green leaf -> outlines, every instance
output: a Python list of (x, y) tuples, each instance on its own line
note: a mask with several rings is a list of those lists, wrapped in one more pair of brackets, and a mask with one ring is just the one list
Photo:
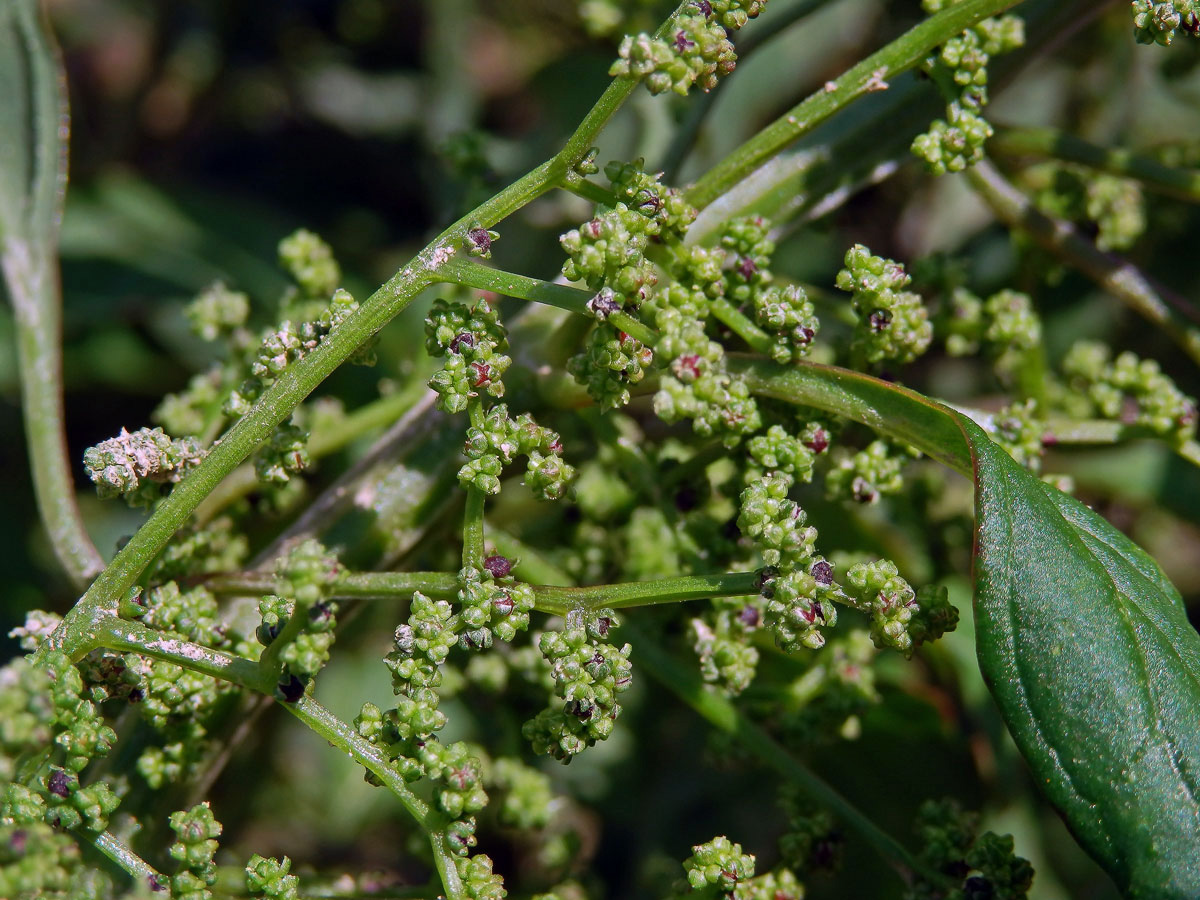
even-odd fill
[(975, 458), (977, 535), (975, 562), (977, 651), (981, 668), (1012, 735), (1038, 779), (1079, 840), (1131, 898), (1200, 898), (1200, 636), (1187, 620), (1180, 595), (1149, 556), (1096, 513), (1027, 473), (971, 421), (959, 416)]
[(911, 444), (976, 481), (975, 606), (977, 652), (982, 672), (1011, 733), (1037, 779), (1079, 840), (1131, 898), (1198, 898), (1200, 890), (1200, 636), (1188, 622), (1180, 596), (1153, 559), (1096, 513), (1026, 472), (970, 418), (908, 390), (859, 373), (810, 363), (786, 368), (742, 359), (734, 364), (755, 393), (844, 415)]

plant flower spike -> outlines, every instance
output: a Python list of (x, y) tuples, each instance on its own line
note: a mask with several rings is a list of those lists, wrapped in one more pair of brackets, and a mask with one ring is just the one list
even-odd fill
[(1, 597), (10, 649), (0, 664), (0, 899), (791, 900), (828, 896), (915, 900), (1200, 899), (1200, 518), (1200, 299), (1188, 253), (1200, 228), (1199, 2), (1056, 0), (558, 0), (161, 5), (0, 0), (0, 325), (8, 564)]

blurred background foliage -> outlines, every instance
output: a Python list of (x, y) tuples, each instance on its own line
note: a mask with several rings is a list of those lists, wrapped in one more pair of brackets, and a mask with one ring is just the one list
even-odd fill
[[(71, 179), (62, 237), (66, 406), (72, 457), (123, 427), (141, 427), (164, 392), (181, 389), (211, 352), (187, 331), (181, 306), (217, 278), (263, 302), (264, 318), (285, 282), (274, 260), (278, 239), (303, 225), (330, 241), (358, 298), (388, 278), (434, 231), (554, 152), (603, 88), (619, 34), (659, 20), (671, 3), (544, 0), (299, 0), (270, 4), (188, 0), (53, 0), (47, 5), (64, 53), (72, 104)], [(1196, 371), (1172, 342), (1076, 273), (1058, 270), (1000, 228), (959, 179), (928, 179), (907, 157), (907, 143), (937, 113), (933, 89), (909, 76), (821, 128), (806, 145), (847, 147), (834, 172), (899, 160), (874, 172), (891, 176), (796, 219), (774, 259), (779, 274), (828, 288), (852, 242), (912, 264), (922, 257), (960, 261), (977, 292), (1013, 287), (1031, 292), (1042, 315), (1052, 360), (1084, 336), (1158, 360), (1187, 394), (1200, 393)], [(1116, 896), (1036, 794), (978, 679), (967, 616), (958, 632), (910, 664), (890, 658), (878, 673), (884, 701), (862, 716), (857, 741), (835, 736), (804, 744), (815, 767), (854, 799), (867, 801), (885, 827), (903, 835), (920, 800), (946, 794), (985, 811), (985, 826), (1012, 833), (1038, 869), (1035, 898)], [(486, 836), (481, 846), (504, 872), (554, 867), (555, 842), (577, 842), (612, 897), (654, 896), (675, 877), (689, 846), (724, 832), (769, 863), (783, 821), (776, 785), (710, 743), (700, 722), (642, 678), (613, 737), (570, 766), (547, 768), (574, 792), (569, 831), (533, 848)], [(1135, 45), (1126, 3), (1040, 3), (1019, 6), (1031, 19), (1029, 46), (999, 67), (990, 118), (999, 124), (1053, 126), (1095, 142), (1130, 147), (1194, 166), (1200, 159), (1200, 53), (1192, 40), (1165, 49)], [(599, 159), (644, 157), (679, 183), (692, 179), (774, 116), (922, 17), (916, 0), (773, 0), (746, 40), (803, 5), (814, 11), (755, 48), (713, 98), (652, 97), (640, 91), (604, 135)], [(383, 880), (421, 876), (405, 870), (407, 826), (387, 796), (364, 785), (359, 771), (290, 721), (269, 712), (211, 794), (231, 848), (290, 857), (320, 869), (381, 870)], [(1143, 443), (1058, 454), (1046, 468), (1074, 475), (1081, 496), (1150, 550), (1183, 592), (1196, 621), (1200, 588), (1200, 476), (1160, 444)], [(912, 494), (848, 519), (815, 495), (804, 502), (823, 535), (847, 528), (872, 536), (919, 579), (945, 576), (960, 607), (969, 607), (969, 494), (965, 483), (929, 469), (911, 480)], [(73, 600), (37, 524), (21, 432), (9, 310), (0, 304), (0, 477), (9, 512), (0, 522), (0, 541), (9, 548), (0, 615), (5, 633), (33, 606), (64, 612)], [(384, 609), (353, 622), (320, 686), (325, 703), (349, 720), (363, 700), (389, 705), (384, 655), (395, 618)], [(1147, 194), (1147, 229), (1126, 254), (1163, 283), (1195, 302), (1196, 206)], [(590, 214), (584, 202), (560, 192), (537, 202), (505, 224), (496, 259), (506, 269), (552, 278), (562, 262), (556, 235)], [(403, 380), (417, 361), (424, 303), (416, 304), (383, 332), (377, 368), (342, 371), (323, 388), (353, 408)], [(979, 367), (933, 354), (905, 377), (930, 395), (986, 407), (1003, 402)], [(106, 555), (138, 526), (139, 513), (95, 499), (77, 465), (87, 524)], [(850, 842), (849, 896), (893, 896), (900, 888), (867, 850)], [(453, 740), (492, 727), (487, 708), (448, 711)], [(309, 490), (332, 481), (353, 451), (324, 460)], [(1004, 158), (1006, 172), (1034, 187), (1037, 172)], [(833, 896), (818, 878), (809, 896)]]

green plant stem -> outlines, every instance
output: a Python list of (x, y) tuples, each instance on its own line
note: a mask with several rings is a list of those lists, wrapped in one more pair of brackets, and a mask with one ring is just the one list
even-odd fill
[[(693, 98), (687, 114), (677, 129), (666, 152), (663, 166), (666, 182), (673, 182), (681, 166), (695, 146), (697, 137), (726, 80), (722, 79), (717, 83), (716, 87)], [(737, 41), (736, 48), (739, 64), (760, 47), (800, 20), (826, 4), (830, 0), (802, 0), (778, 15), (765, 15), (766, 21), (753, 23), (745, 32), (745, 38)]]
[[(754, 595), (758, 592), (758, 571), (724, 574), (691, 576), (583, 587), (534, 584), (535, 608), (545, 613), (560, 614), (576, 608), (628, 608), (662, 604), (709, 597)], [(457, 577), (452, 574), (432, 572), (356, 572), (342, 575), (331, 587), (331, 596), (336, 599), (397, 599), (410, 597), (417, 591), (434, 598), (454, 598), (458, 589)], [(216, 576), (204, 582), (206, 588), (218, 595), (252, 595), (269, 592), (273, 587), (274, 579), (258, 572)], [(528, 562), (531, 550), (505, 534), (493, 533), (491, 538), (500, 551)], [(552, 568), (557, 580), (570, 580), (563, 574)], [(477, 567), (483, 563), (481, 554)]]
[(1200, 315), (1181, 298), (1154, 286), (1138, 268), (1119, 257), (1101, 251), (1069, 222), (1049, 217), (1038, 209), (1028, 197), (1006, 180), (992, 164), (985, 160), (968, 169), (965, 174), (972, 186), (1000, 220), (1008, 227), (1025, 231), (1043, 248), (1068, 264), (1080, 270), (1105, 290), (1164, 331), (1177, 342), (1194, 361), (1200, 364)]
[[(387, 599), (409, 595), (418, 591), (434, 598), (449, 598), (455, 596), (459, 587), (457, 578), (453, 573), (433, 572), (357, 572), (341, 574), (332, 587), (332, 597), (336, 599)], [(275, 577), (267, 573), (250, 572), (214, 576), (201, 582), (213, 594), (229, 596), (250, 596), (273, 592), (275, 583)]]
[[(445, 267), (440, 274), (441, 278), (465, 286), (540, 303), (588, 317), (593, 317), (586, 304), (595, 296), (594, 292), (493, 269), (466, 258), (458, 258)], [(657, 333), (625, 312), (617, 312), (608, 316), (607, 321), (644, 344), (652, 345), (657, 339)]]
[(627, 623), (622, 626), (622, 636), (628, 638), (634, 647), (633, 657), (638, 665), (696, 711), (703, 718), (719, 730), (731, 736), (764, 763), (805, 790), (815, 801), (827, 807), (848, 827), (853, 830), (894, 866), (907, 882), (912, 872), (918, 872), (935, 884), (944, 882), (945, 878), (938, 873), (925, 870), (905, 848), (801, 762), (794, 757), (762, 728), (742, 714), (731, 701), (706, 686), (694, 671), (681, 665), (638, 628)]
[(1137, 154), (1127, 149), (1098, 146), (1073, 135), (1050, 128), (1018, 128), (1000, 127), (988, 142), (988, 150), (998, 155), (1047, 157), (1080, 164), (1114, 175), (1138, 180), (1149, 189), (1164, 195), (1191, 202), (1200, 202), (1200, 172), (1168, 167), (1149, 157)]
[(399, 800), (409, 813), (428, 833), (436, 867), (448, 900), (464, 900), (466, 894), (452, 857), (445, 846), (445, 823), (442, 817), (414, 794), (402, 777), (392, 766), (382, 751), (363, 738), (349, 725), (339, 719), (309, 695), (304, 695), (295, 703), (280, 704), (321, 738), (337, 749), (345, 753), (374, 774)]
[[(1143, 439), (1163, 440), (1162, 436), (1142, 426), (1133, 426), (1110, 420), (1051, 420), (1047, 424), (1047, 430), (1043, 438), (1044, 446), (1071, 445), (1102, 445), (1122, 443), (1132, 440)], [(1194, 465), (1200, 466), (1200, 443), (1193, 439), (1170, 445), (1179, 456)]]
[(762, 354), (770, 354), (772, 343), (770, 336), (727, 300), (722, 297), (718, 297), (711, 302), (710, 307), (713, 316), (731, 329), (739, 336), (756, 352)]
[(755, 571), (715, 575), (685, 576), (642, 582), (633, 582), (584, 587), (534, 585), (535, 607), (540, 611), (557, 614), (564, 614), (574, 609), (629, 608), (678, 602), (720, 596), (744, 596), (757, 595), (759, 588), (759, 573)]
[(926, 19), (880, 50), (868, 57), (778, 118), (736, 149), (697, 181), (687, 193), (687, 200), (697, 207), (704, 207), (728, 190), (789, 144), (864, 94), (886, 89), (888, 80), (920, 63), (939, 44), (985, 18), (996, 15), (1015, 5), (1020, 0), (963, 0)]
[(615, 205), (616, 197), (610, 190), (573, 171), (568, 171), (565, 175), (561, 186), (566, 190), (593, 203), (610, 207)]
[(268, 695), (273, 693), (276, 681), (274, 674), (253, 660), (216, 650), (188, 641), (169, 637), (142, 624), (108, 615), (94, 631), (93, 644), (88, 650), (104, 647), (109, 649), (135, 653), (175, 664), (195, 672), (223, 680)]
[[(403, 389), (379, 398), (349, 413), (332, 427), (314, 431), (309, 438), (307, 449), (310, 460), (315, 461), (333, 454), (359, 438), (377, 429), (391, 425), (417, 404), (423, 395), (429, 392), (425, 374), (427, 368), (432, 375), (432, 367), (422, 361), (419, 373), (415, 373)], [(209, 521), (232, 503), (252, 493), (261, 486), (253, 465), (246, 462), (236, 469), (217, 486), (196, 509), (195, 518), (200, 525)]]
[(469, 567), (482, 571), (485, 556), (484, 545), (484, 519), (486, 499), (485, 492), (470, 484), (466, 489), (466, 501), (464, 510), (462, 564), (464, 568)]
[(169, 884), (169, 878), (162, 875), (145, 861), (120, 839), (109, 832), (92, 832), (80, 827), (72, 832), (77, 839), (92, 846), (124, 871), (143, 889), (160, 890)]

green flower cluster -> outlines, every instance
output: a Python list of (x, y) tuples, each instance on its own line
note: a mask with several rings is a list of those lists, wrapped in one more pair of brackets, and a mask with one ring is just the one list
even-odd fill
[(304, 471), (310, 463), (307, 447), (309, 435), (307, 430), (296, 425), (294, 416), (276, 428), (266, 443), (255, 452), (254, 459), (255, 474), (258, 480), (265, 483), (286, 483), (292, 475)]
[[(946, 75), (960, 92), (960, 100), (969, 108), (978, 109), (987, 103), (986, 87), (988, 82), (987, 65), (992, 57), (1020, 48), (1025, 43), (1024, 20), (1014, 14), (985, 19), (944, 43), (929, 63), (937, 80)], [(959, 0), (923, 0), (922, 7), (931, 16)]]
[(147, 581), (161, 583), (191, 575), (233, 571), (238, 570), (250, 551), (247, 537), (236, 528), (233, 517), (221, 515), (201, 526), (194, 523), (184, 526), (147, 570)]
[(733, 900), (804, 900), (805, 894), (804, 888), (791, 870), (783, 867), (739, 883), (732, 893)]
[(769, 268), (775, 245), (769, 236), (770, 222), (760, 216), (732, 219), (722, 229), (720, 241), (727, 263), (723, 284), (725, 297), (732, 302), (752, 307), (756, 323), (770, 335), (773, 341), (770, 354), (775, 361), (784, 364), (803, 358), (807, 354), (819, 328), (814, 309), (803, 288), (793, 285), (781, 287), (772, 284), (773, 276)]
[(41, 812), (28, 789), (16, 784), (7, 784), (0, 798), (0, 896), (22, 900), (109, 900), (113, 887), (107, 876), (81, 864), (78, 844), (67, 834), (41, 821)]
[[(140, 717), (152, 727), (162, 742), (147, 747), (138, 758), (137, 769), (150, 786), (156, 789), (190, 776), (212, 748), (207, 729), (212, 719), (221, 713), (223, 698), (233, 695), (237, 690), (233, 685), (186, 669), (173, 663), (129, 653), (124, 656), (120, 687), (129, 700), (138, 700), (137, 707)], [(220, 621), (217, 602), (209, 592), (199, 587), (182, 592), (173, 581), (134, 595), (123, 605), (122, 615), (139, 618), (142, 623), (168, 637), (220, 649), (229, 648), (235, 638)]]
[[(675, 19), (666, 38), (655, 37), (645, 32), (625, 37), (618, 50), (619, 57), (611, 66), (609, 74), (613, 76), (631, 76), (644, 82), (652, 94), (659, 94), (669, 90), (685, 97), (694, 85), (707, 92), (715, 87), (719, 78), (732, 72), (736, 64), (737, 56), (725, 26), (721, 24), (739, 21), (739, 13), (745, 16), (744, 2), (713, 3), (702, 0), (696, 4), (696, 12), (681, 15)], [(718, 22), (715, 6), (728, 7)]]
[(751, 644), (751, 637), (759, 623), (761, 614), (757, 606), (747, 603), (739, 609), (721, 608), (702, 617), (693, 618), (689, 624), (689, 638), (699, 659), (701, 675), (706, 682), (717, 685), (726, 696), (735, 696), (743, 692), (754, 679), (759, 659), (759, 651)]
[(434, 303), (425, 321), (426, 349), (433, 357), (446, 359), (442, 369), (431, 378), (429, 386), (439, 394), (438, 407), (449, 413), (458, 413), (466, 410), (469, 402), (483, 392), (493, 397), (502, 397), (504, 393), (503, 375), (512, 361), (503, 351), (507, 350), (507, 333), (499, 321), (498, 313), (482, 298), (471, 307), (439, 298)]
[(1043, 453), (1043, 436), (1046, 432), (1046, 424), (1039, 414), (1036, 401), (1030, 400), (1012, 403), (999, 411), (993, 420), (994, 428), (990, 436), (1005, 449), (1014, 460), (1036, 474), (1040, 472)]
[(735, 448), (743, 438), (761, 429), (762, 421), (757, 404), (744, 380), (726, 371), (724, 351), (704, 337), (701, 328), (698, 335), (706, 346), (715, 345), (718, 352), (703, 356), (697, 353), (682, 353), (671, 362), (670, 375), (664, 375), (654, 399), (654, 409), (659, 418), (669, 423), (690, 419), (695, 433), (704, 437), (718, 436), (726, 447)]
[[(299, 231), (281, 241), (279, 247), (280, 261), (295, 282), (279, 299), (279, 323), (256, 337), (245, 327), (250, 308), (247, 297), (218, 283), (202, 292), (185, 310), (195, 331), (207, 341), (223, 340), (229, 347), (231, 359), (193, 377), (184, 391), (167, 395), (153, 413), (154, 420), (162, 423), (171, 433), (212, 439), (223, 415), (245, 415), (265, 389), (288, 366), (312, 350), (359, 305), (348, 292), (336, 289), (342, 273), (327, 244), (311, 232)], [(275, 439), (280, 446), (273, 462), (260, 465), (260, 472), (271, 468), (277, 477), (287, 471), (274, 465), (287, 456), (287, 445), (294, 442), (294, 435), (284, 434)], [(366, 345), (352, 356), (353, 363), (373, 364), (371, 348)]]
[(949, 603), (945, 587), (927, 586), (916, 592), (899, 574), (895, 563), (887, 559), (853, 565), (847, 570), (845, 592), (857, 607), (871, 616), (870, 637), (877, 648), (891, 647), (909, 656), (922, 643), (934, 640), (957, 627), (958, 609)]
[(993, 359), (995, 371), (1002, 381), (1010, 381), (1025, 358), (1041, 347), (1042, 335), (1041, 323), (1028, 294), (1004, 289), (983, 300), (964, 288), (959, 287), (952, 292), (947, 311), (940, 323), (945, 330), (947, 352), (953, 356), (975, 355), (984, 347)]
[(918, 876), (905, 896), (906, 900), (932, 900), (936, 898), (953, 898), (957, 900), (975, 900), (986, 897), (992, 900), (1024, 900), (1031, 886), (1034, 872), (1028, 861), (1015, 855), (1012, 836), (999, 836), (991, 832), (978, 834), (978, 815), (963, 812), (953, 800), (927, 801), (919, 811), (914, 827), (920, 849), (918, 857), (926, 871), (945, 873), (955, 879), (956, 885), (948, 894), (943, 884), (933, 884)]
[[(1008, 15), (985, 19), (942, 44), (936, 53), (925, 62), (926, 70), (948, 95), (947, 118), (934, 120), (929, 131), (917, 137), (912, 144), (912, 152), (925, 161), (928, 170), (935, 175), (961, 171), (983, 158), (983, 144), (994, 134), (991, 126), (979, 113), (987, 103), (988, 65), (992, 57), (1021, 47), (1025, 42), (1024, 21), (1017, 16)], [(932, 15), (959, 0), (923, 0), (923, 10)]]
[(266, 898), (266, 900), (298, 900), (298, 877), (290, 874), (291, 860), (285, 856), (281, 861), (274, 858), (266, 858), (254, 853), (245, 867), (246, 888), (253, 896)]
[(347, 290), (339, 288), (333, 294), (328, 305), (316, 318), (296, 324), (290, 321), (284, 321), (275, 329), (264, 334), (257, 349), (251, 359), (250, 372), (261, 382), (260, 389), (278, 377), (288, 366), (302, 358), (318, 346), (322, 339), (358, 308), (358, 303)]
[(796, 361), (806, 356), (819, 328), (819, 323), (812, 303), (802, 287), (795, 285), (781, 287), (771, 286), (755, 292), (753, 301), (756, 323), (774, 337), (770, 353), (772, 359), (781, 364)]
[[(278, 247), (279, 261), (295, 283), (297, 289), (293, 296), (322, 301), (331, 296), (338, 287), (342, 276), (340, 268), (329, 245), (316, 234), (305, 229), (299, 229), (281, 241)], [(285, 298), (285, 305), (290, 298)]]
[(218, 281), (203, 291), (187, 305), (184, 311), (192, 330), (202, 339), (209, 342), (229, 338), (245, 325), (249, 315), (250, 303), (246, 294), (230, 290), (224, 283)]
[(429, 741), (422, 750), (421, 759), (427, 776), (434, 784), (434, 803), (437, 809), (453, 820), (460, 820), (481, 811), (488, 804), (488, 796), (483, 786), (480, 760), (463, 741), (444, 745), (437, 741)]
[(749, 486), (741, 493), (738, 529), (758, 547), (766, 564), (761, 581), (763, 624), (773, 632), (780, 647), (790, 652), (804, 646), (814, 650), (824, 645), (825, 639), (820, 628), (836, 624), (837, 612), (831, 601), (835, 589), (831, 567), (814, 553), (818, 530), (808, 525), (806, 512), (787, 496), (791, 481), (781, 472), (771, 472)]
[(168, 433), (196, 437), (200, 436), (221, 413), (227, 394), (238, 381), (234, 375), (232, 366), (217, 364), (191, 378), (186, 389), (181, 392), (166, 394), (151, 415), (151, 419), (161, 424)]
[(262, 622), (257, 629), (257, 639), (265, 648), (262, 662), (277, 661), (280, 665), (277, 693), (285, 702), (294, 702), (300, 698), (313, 678), (327, 662), (335, 634), (337, 605), (329, 599), (340, 570), (338, 562), (319, 542), (310, 539), (296, 545), (276, 563), (276, 594), (264, 596), (258, 603)]
[(499, 820), (502, 824), (522, 830), (535, 830), (545, 828), (552, 816), (554, 795), (550, 779), (542, 772), (523, 763), (518, 758), (502, 757), (494, 761), (490, 772), (491, 783), (501, 791), (502, 798), (498, 813)]
[(826, 492), (831, 499), (852, 500), (857, 503), (876, 504), (882, 496), (899, 494), (903, 488), (902, 469), (910, 454), (896, 449), (886, 441), (877, 438), (862, 450), (853, 453), (840, 448), (835, 452), (833, 461), (826, 475)]
[[(5, 679), (4, 703), (6, 716), (0, 733), (3, 767), (8, 779), (20, 777), (19, 764), (35, 754), (44, 754), (48, 745), (55, 748), (61, 763), (41, 770), (29, 785), (12, 782), (5, 785), (0, 812), (0, 824), (32, 825), (41, 821), (56, 829), (84, 828), (91, 831), (103, 831), (120, 801), (110, 785), (102, 780), (82, 787), (79, 776), (93, 759), (107, 756), (116, 740), (116, 733), (109, 727), (88, 695), (80, 671), (62, 651), (49, 651), (37, 666), (22, 658), (0, 670)], [(48, 856), (55, 852), (55, 842), (46, 842), (41, 848)]]
[(507, 404), (497, 404), (489, 409), (479, 425), (469, 427), (463, 453), (469, 460), (458, 472), (458, 480), (464, 487), (472, 486), (490, 496), (500, 493), (502, 468), (519, 456), (527, 457), (525, 484), (539, 499), (554, 500), (562, 498), (575, 474), (574, 468), (563, 460), (561, 439), (556, 432), (538, 425), (529, 414), (523, 414), (514, 419), (509, 416)]
[(599, 293), (605, 286), (615, 293), (610, 298), (620, 308), (638, 307), (658, 280), (655, 268), (644, 255), (650, 238), (662, 232), (661, 209), (642, 203), (636, 210), (620, 202), (588, 221), (560, 236), (560, 245), (569, 257), (561, 270), (569, 281), (582, 281), (590, 289)]
[(1034, 201), (1039, 209), (1051, 216), (1079, 223), (1087, 223), (1095, 233), (1095, 243), (1102, 251), (1129, 249), (1145, 232), (1147, 224), (1145, 203), (1140, 184), (1136, 181), (1072, 165), (1048, 164), (1032, 170), (1029, 175), (1045, 179), (1045, 183), (1034, 194)]
[(697, 216), (697, 210), (687, 202), (680, 190), (661, 184), (662, 173), (652, 173), (645, 171), (643, 157), (630, 162), (612, 161), (606, 165), (604, 171), (617, 202), (655, 222), (659, 228), (676, 233), (684, 233)]
[[(26, 718), (19, 732), (31, 738), (31, 731), (38, 726), (49, 726), (54, 734), (53, 740), (63, 755), (63, 771), (65, 775), (78, 776), (94, 758), (107, 756), (116, 740), (116, 733), (105, 722), (95, 704), (87, 698), (84, 683), (79, 670), (63, 652), (54, 650), (45, 653), (40, 663), (49, 679), (49, 696), (53, 717), (44, 718), (51, 710), (41, 709), (31, 718)], [(40, 676), (33, 676), (28, 679), (30, 689), (41, 680)], [(58, 794), (61, 799), (66, 794)]]
[(1194, 37), (1200, 35), (1200, 5), (1194, 0), (1166, 0), (1166, 2), (1154, 2), (1154, 0), (1134, 0), (1131, 4), (1135, 38), (1138, 43), (1170, 46), (1177, 28)]
[(714, 887), (719, 895), (730, 896), (741, 882), (751, 878), (755, 869), (755, 856), (743, 853), (741, 844), (731, 843), (726, 836), (718, 836), (707, 842), (693, 847), (692, 854), (683, 864), (688, 883), (693, 891), (701, 891)]
[[(358, 309), (358, 303), (348, 291), (338, 288), (324, 307), (312, 319), (294, 321), (290, 319), (284, 320), (275, 328), (264, 332), (258, 345), (247, 356), (249, 376), (236, 390), (232, 391), (224, 406), (226, 414), (240, 416), (247, 413), (266, 387), (273, 383), (284, 370), (316, 348), (326, 336)], [(364, 365), (373, 365), (374, 357), (370, 350), (365, 348), (353, 357), (352, 361)]]
[(603, 323), (598, 325), (590, 332), (586, 347), (568, 361), (567, 369), (578, 383), (585, 386), (589, 395), (603, 409), (614, 409), (629, 404), (631, 397), (629, 387), (642, 381), (654, 358), (652, 349), (610, 325)]
[[(482, 572), (472, 567), (467, 567), (459, 571), (460, 589), (458, 595), (460, 607), (458, 614), (460, 626), (458, 643), (464, 649), (477, 650), (491, 648), (494, 636), (509, 643), (518, 632), (527, 630), (534, 603), (533, 589), (528, 585), (519, 583), (506, 574), (498, 580), (486, 567)], [(494, 570), (503, 571), (508, 562), (502, 557), (490, 557)]]
[(87, 449), (84, 455), (84, 465), (101, 498), (123, 496), (131, 506), (150, 506), (161, 496), (163, 484), (177, 482), (204, 457), (204, 450), (191, 438), (173, 439), (160, 428), (142, 428), (132, 433), (122, 428), (118, 435)]
[(792, 435), (783, 425), (775, 424), (770, 426), (764, 434), (757, 435), (748, 441), (746, 447), (748, 459), (744, 471), (744, 478), (747, 485), (762, 478), (766, 472), (782, 473), (787, 478), (789, 487), (796, 482), (811, 482), (817, 451), (812, 448), (819, 446), (823, 451), (826, 447), (818, 443), (813, 435)]
[(617, 696), (627, 690), (632, 682), (629, 658), (631, 647), (628, 643), (619, 648), (602, 641), (616, 622), (610, 610), (599, 610), (583, 622), (573, 613), (569, 618), (567, 627), (562, 632), (544, 632), (539, 639), (538, 646), (550, 669), (554, 682), (554, 694), (563, 701), (562, 707), (546, 709), (524, 725), (523, 734), (532, 744), (536, 752), (567, 762), (587, 747), (609, 736), (621, 711)]
[(179, 865), (178, 872), (170, 877), (171, 897), (175, 900), (211, 900), (212, 892), (208, 889), (216, 882), (217, 870), (214, 859), (218, 846), (217, 840), (223, 829), (212, 813), (210, 804), (206, 801), (184, 811), (177, 811), (171, 814), (169, 823), (177, 838), (169, 849), (169, 854)]
[(947, 119), (935, 119), (929, 131), (917, 136), (911, 146), (912, 152), (925, 162), (927, 170), (932, 174), (939, 175), (951, 172), (961, 172), (983, 159), (983, 145), (994, 133), (993, 126), (976, 111), (958, 102), (953, 102), (947, 106)]
[(1062, 363), (1062, 371), (1072, 392), (1087, 398), (1095, 414), (1145, 428), (1176, 443), (1183, 443), (1195, 436), (1197, 420), (1196, 401), (1179, 390), (1172, 379), (1162, 372), (1155, 361), (1139, 359), (1133, 352), (1122, 352), (1114, 361), (1106, 344), (1089, 341), (1078, 341), (1071, 347)]
[(503, 900), (507, 893), (503, 885), (503, 878), (493, 872), (493, 863), (490, 857), (485, 854), (478, 854), (470, 857), (462, 856), (455, 860), (456, 867), (467, 896), (473, 900)]
[(787, 816), (787, 826), (779, 841), (780, 857), (786, 865), (799, 872), (832, 871), (836, 869), (840, 860), (843, 839), (831, 813), (823, 807), (816, 807), (793, 785), (787, 785), (781, 795), (780, 802)]
[(912, 280), (901, 264), (872, 254), (863, 244), (856, 244), (845, 255), (845, 267), (837, 274), (837, 288), (852, 294), (852, 305), (858, 316), (853, 342), (852, 351), (873, 365), (883, 362), (909, 363), (926, 351), (932, 339), (932, 329), (925, 306), (917, 294), (903, 290)]
[[(809, 746), (837, 739), (855, 739), (861, 732), (861, 716), (881, 699), (875, 685), (874, 661), (879, 654), (866, 630), (854, 628), (830, 640), (821, 653), (808, 655), (799, 660), (806, 670), (785, 686), (785, 701), (770, 710), (777, 718), (781, 733), (793, 744)], [(780, 844), (785, 862), (799, 869), (803, 867), (795, 857), (787, 855), (785, 845)]]

